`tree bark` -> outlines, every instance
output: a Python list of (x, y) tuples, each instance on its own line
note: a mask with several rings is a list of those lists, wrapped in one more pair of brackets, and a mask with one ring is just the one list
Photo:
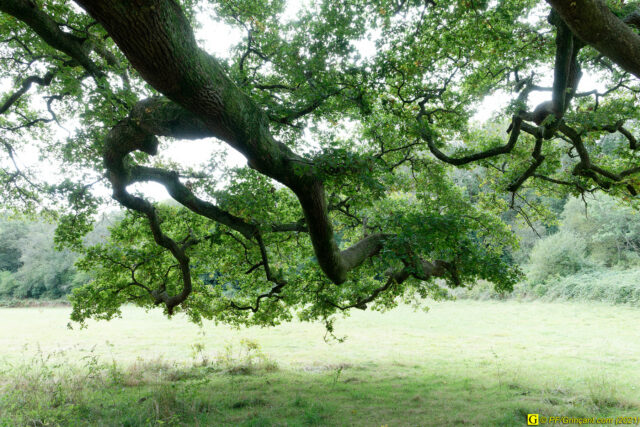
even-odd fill
[(640, 78), (640, 36), (636, 33), (626, 24), (612, 13), (603, 0), (546, 0), (556, 10), (575, 35), (598, 50), (625, 70)]

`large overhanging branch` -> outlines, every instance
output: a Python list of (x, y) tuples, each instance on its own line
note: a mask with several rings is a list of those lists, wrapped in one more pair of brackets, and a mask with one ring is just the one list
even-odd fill
[(625, 70), (640, 78), (640, 36), (628, 25), (613, 14), (603, 0), (546, 0), (556, 10), (575, 35), (598, 50)]
[(347, 270), (333, 235), (333, 229), (328, 217), (322, 182), (311, 173), (301, 174), (295, 170), (295, 162), (303, 160), (283, 144), (275, 140), (268, 129), (269, 120), (262, 110), (227, 77), (219, 63), (197, 46), (190, 25), (177, 4), (170, 0), (153, 2), (153, 8), (144, 6), (151, 2), (134, 2), (117, 1), (84, 1), (78, 2), (84, 7), (103, 25), (144, 79), (162, 93), (200, 118), (213, 135), (223, 140), (242, 153), (248, 160), (250, 166), (291, 188), (298, 197), (304, 212), (312, 241), (320, 266), (333, 282), (342, 283), (346, 278)]
[[(631, 167), (619, 172), (612, 172), (604, 168), (593, 163), (579, 133), (565, 123), (560, 123), (559, 131), (568, 137), (579, 156), (580, 161), (575, 167), (573, 171), (574, 175), (584, 176), (591, 179), (602, 188), (607, 189), (611, 188), (612, 183), (619, 183), (623, 181), (628, 177), (635, 174), (640, 173), (640, 166)], [(634, 197), (638, 193), (630, 183), (625, 186)]]
[(228, 78), (220, 64), (197, 46), (191, 27), (178, 4), (173, 0), (149, 1), (132, 1), (116, 0), (109, 1), (77, 0), (79, 4), (101, 23), (142, 77), (155, 88), (199, 118), (212, 135), (228, 143), (246, 157), (250, 166), (290, 188), (297, 197), (304, 213), (310, 237), (319, 265), (328, 278), (338, 285), (347, 279), (347, 273), (380, 250), (373, 250), (368, 241), (358, 243), (346, 252), (340, 250), (335, 239), (332, 225), (328, 213), (323, 184), (312, 168), (302, 173), (297, 167), (303, 159), (273, 137), (269, 129), (269, 119), (261, 109)]
[[(255, 305), (241, 305), (231, 302), (230, 307), (239, 310), (259, 311), (261, 300), (271, 298), (280, 299), (279, 294), (288, 282), (271, 271), (266, 248), (261, 234), (265, 232), (292, 232), (307, 231), (311, 228), (300, 223), (276, 224), (263, 228), (225, 211), (219, 207), (196, 196), (191, 189), (180, 181), (178, 173), (162, 169), (136, 165), (130, 157), (130, 153), (137, 150), (153, 155), (157, 152), (159, 135), (185, 139), (197, 139), (210, 137), (211, 133), (201, 120), (192, 113), (165, 98), (157, 97), (142, 101), (135, 105), (129, 117), (117, 124), (109, 133), (105, 141), (104, 160), (113, 189), (114, 198), (127, 207), (144, 214), (148, 219), (156, 242), (171, 252), (181, 268), (182, 273), (183, 291), (175, 296), (168, 295), (163, 283), (158, 290), (148, 287), (156, 303), (165, 303), (170, 311), (186, 299), (191, 289), (191, 276), (187, 277), (189, 259), (186, 253), (190, 240), (181, 245), (163, 233), (155, 209), (148, 201), (127, 192), (127, 187), (135, 182), (152, 181), (162, 184), (174, 199), (195, 213), (224, 225), (259, 245), (262, 261), (249, 271), (262, 267), (267, 280), (276, 284), (271, 290), (256, 297)], [(378, 233), (367, 236), (349, 248), (340, 252), (341, 261), (347, 271), (357, 268), (367, 259), (379, 253), (389, 235)], [(440, 269), (428, 274), (430, 262), (419, 260), (420, 266), (411, 268), (412, 275), (421, 280), (437, 275)], [(442, 261), (435, 261), (441, 265), (451, 265)]]
[(94, 76), (104, 76), (104, 72), (100, 68), (90, 57), (91, 46), (85, 40), (63, 31), (59, 28), (58, 23), (41, 10), (31, 0), (0, 0), (0, 11), (8, 14), (18, 19), (27, 25), (50, 46), (66, 54), (74, 60)]

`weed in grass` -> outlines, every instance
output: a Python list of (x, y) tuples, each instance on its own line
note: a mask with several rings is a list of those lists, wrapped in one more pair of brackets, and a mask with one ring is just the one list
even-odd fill
[(193, 343), (191, 347), (192, 349), (192, 354), (191, 354), (194, 364), (199, 364), (197, 365), (205, 366), (209, 364), (209, 360), (205, 353), (205, 344), (201, 342)]
[(306, 409), (305, 409), (303, 417), (303, 421), (305, 425), (319, 425), (323, 424), (323, 420), (326, 418), (325, 413), (325, 409), (322, 405), (318, 404), (314, 404)]
[(591, 403), (599, 410), (605, 410), (613, 408), (626, 409), (631, 409), (634, 405), (619, 396), (619, 391), (617, 387), (604, 373), (590, 378), (587, 382), (588, 390), (588, 396)]
[(300, 396), (296, 396), (292, 404), (295, 407), (301, 408), (299, 407), (305, 407), (309, 404), (308, 403), (305, 399)]
[(231, 375), (249, 375), (258, 372), (273, 372), (278, 370), (278, 364), (263, 353), (258, 342), (247, 339), (240, 340), (240, 348), (236, 352), (231, 344), (227, 344), (223, 353), (218, 355), (214, 363), (217, 368)]
[(244, 398), (240, 400), (235, 402), (231, 405), (231, 408), (236, 409), (238, 409), (248, 407), (256, 407), (265, 406), (269, 403), (263, 399), (259, 398)]
[(198, 332), (199, 340), (195, 342), (191, 345), (191, 357), (193, 361), (193, 365), (205, 366), (209, 365), (210, 361), (205, 351), (206, 347), (205, 338), (206, 334), (204, 329), (201, 326)]
[(342, 365), (337, 367), (333, 375), (332, 386), (335, 386), (339, 380), (339, 379), (344, 368)]

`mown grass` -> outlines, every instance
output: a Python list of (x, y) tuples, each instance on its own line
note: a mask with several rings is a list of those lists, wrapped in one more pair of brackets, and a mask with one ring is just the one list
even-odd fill
[(386, 313), (360, 312), (337, 323), (337, 332), (349, 335), (344, 343), (323, 341), (324, 331), (320, 325), (293, 323), (270, 329), (256, 328), (237, 330), (207, 324), (201, 329), (179, 317), (168, 321), (158, 313), (127, 308), (122, 319), (107, 323), (90, 324), (87, 330), (67, 330), (67, 308), (0, 309), (0, 425), (117, 425), (134, 426), (143, 425), (338, 426), (343, 425), (382, 426), (455, 425), (524, 426), (527, 413), (581, 417), (624, 415), (640, 415), (640, 342), (638, 328), (640, 309), (592, 304), (455, 301), (432, 304), (428, 314), (405, 307)]

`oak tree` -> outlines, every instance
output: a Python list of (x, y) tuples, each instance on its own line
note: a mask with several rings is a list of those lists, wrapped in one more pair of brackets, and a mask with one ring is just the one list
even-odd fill
[[(638, 190), (637, 128), (640, 67), (640, 36), (637, 4), (612, 0), (455, 0), (316, 0), (305, 2), (293, 17), (285, 0), (75, 0), (0, 0), (0, 70), (7, 91), (0, 103), (0, 137), (4, 158), (0, 175), (5, 206), (60, 211), (57, 243), (85, 253), (79, 267), (92, 271), (96, 280), (74, 292), (74, 320), (113, 317), (123, 303), (163, 307), (169, 315), (180, 309), (196, 321), (204, 317), (239, 324), (273, 324), (297, 316), (329, 322), (334, 313), (354, 308), (391, 307), (400, 299), (443, 295), (444, 286), (465, 286), (483, 278), (508, 291), (521, 274), (507, 254), (517, 242), (498, 215), (509, 206), (526, 216), (527, 191), (581, 194), (602, 189), (633, 204)], [(91, 229), (96, 212), (105, 204), (104, 185), (128, 212), (105, 243), (90, 246), (82, 237)], [(201, 165), (182, 166), (161, 154), (186, 139), (219, 146), (217, 154)], [(241, 30), (245, 37), (223, 57), (209, 54), (195, 34), (221, 25)], [(452, 168), (484, 168), (482, 186), (491, 189), (470, 200), (452, 180)], [(175, 203), (155, 203), (134, 188), (145, 181), (163, 185)], [(59, 170), (55, 178), (43, 175), (39, 166), (26, 167), (18, 159), (37, 150), (43, 160)], [(488, 99), (507, 100), (482, 127), (473, 118)], [(246, 157), (246, 167), (231, 167), (223, 161), (224, 146)]]

